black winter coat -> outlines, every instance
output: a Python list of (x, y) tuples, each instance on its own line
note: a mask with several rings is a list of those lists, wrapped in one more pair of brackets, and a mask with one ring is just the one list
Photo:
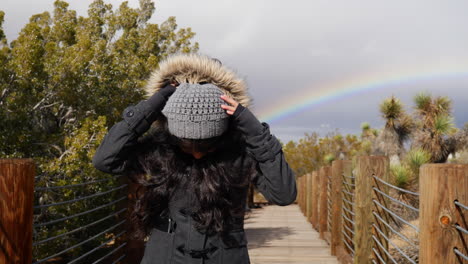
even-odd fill
[[(245, 264), (250, 263), (247, 247), (247, 242), (243, 227), (243, 219), (238, 219), (227, 234), (227, 239), (221, 239), (220, 235), (207, 235), (198, 231), (194, 227), (192, 217), (185, 212), (193, 202), (194, 195), (186, 190), (179, 189), (170, 199), (168, 208), (170, 216), (176, 223), (176, 229), (171, 234), (154, 228), (146, 244), (145, 251), (141, 264), (188, 264), (192, 263), (203, 264)], [(294, 202), (297, 194), (295, 176), (285, 160), (280, 143), (270, 132), (268, 124), (259, 122), (247, 107), (246, 109), (240, 105), (232, 117), (238, 128), (245, 136), (246, 148), (246, 153), (237, 157), (236, 163), (243, 163), (248, 159), (255, 160), (257, 174), (253, 181), (254, 185), (265, 197), (270, 202), (280, 205), (287, 205)], [(158, 109), (158, 100), (150, 99), (141, 102), (134, 106), (127, 107), (123, 114), (123, 120), (115, 124), (108, 132), (93, 158), (93, 165), (98, 169), (106, 173), (119, 174), (125, 173), (129, 166), (127, 161), (132, 157), (138, 154), (138, 140), (149, 128), (154, 119), (154, 109)], [(242, 192), (237, 193), (234, 203), (245, 207), (248, 186)]]

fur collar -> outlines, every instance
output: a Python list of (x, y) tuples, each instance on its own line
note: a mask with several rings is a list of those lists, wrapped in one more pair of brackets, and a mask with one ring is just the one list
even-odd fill
[(232, 70), (220, 64), (207, 56), (196, 54), (177, 54), (169, 57), (160, 63), (158, 68), (153, 71), (145, 87), (146, 95), (148, 98), (164, 86), (164, 84), (171, 80), (175, 80), (179, 83), (195, 83), (206, 82), (214, 84), (220, 88), (227, 94), (246, 107), (251, 106), (251, 100), (248, 94), (246, 83)]

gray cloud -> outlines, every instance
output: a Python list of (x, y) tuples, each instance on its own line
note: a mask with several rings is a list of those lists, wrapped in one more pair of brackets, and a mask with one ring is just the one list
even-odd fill
[[(156, 11), (154, 22), (160, 22), (175, 15), (180, 27), (191, 27), (197, 34), (196, 39), (200, 44), (202, 52), (221, 59), (223, 63), (235, 69), (247, 79), (257, 112), (287, 100), (290, 96), (304, 94), (306, 89), (319, 89), (324, 85), (381, 72), (393, 71), (397, 73), (406, 67), (423, 72), (426, 68), (439, 67), (443, 69), (453, 66), (466, 72), (455, 76), (388, 86), (367, 93), (350, 96), (312, 107), (285, 119), (271, 124), (272, 130), (281, 140), (298, 139), (306, 132), (319, 131), (322, 124), (329, 124), (331, 130), (338, 128), (343, 132), (358, 133), (361, 122), (368, 121), (377, 127), (383, 125), (378, 112), (378, 105), (382, 99), (394, 94), (411, 107), (411, 98), (419, 91), (426, 90), (435, 94), (446, 95), (454, 100), (455, 119), (459, 127), (468, 120), (464, 113), (468, 112), (468, 32), (466, 11), (468, 7), (468, 2), (451, 0), (447, 1), (418, 0), (412, 1), (397, 0), (389, 1), (364, 0), (358, 1), (299, 0), (286, 2), (277, 0), (237, 1), (230, 0), (208, 1), (161, 0), (156, 2)], [(5, 28), (10, 41), (32, 14), (52, 9), (53, 0), (28, 1), (16, 0), (1, 4), (7, 14)], [(70, 1), (70, 6), (84, 16), (90, 1)], [(130, 5), (136, 7), (138, 1), (131, 0)], [(115, 7), (123, 1), (111, 1)]]

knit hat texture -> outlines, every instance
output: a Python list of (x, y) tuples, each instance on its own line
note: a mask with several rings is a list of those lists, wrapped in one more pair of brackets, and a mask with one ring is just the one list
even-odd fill
[(225, 103), (220, 97), (223, 93), (221, 89), (211, 83), (203, 84), (197, 84), (181, 83), (173, 94), (169, 98), (162, 112), (168, 118), (168, 128), (170, 133), (179, 138), (196, 139), (204, 139), (219, 136), (227, 130), (229, 122), (229, 117), (225, 111), (220, 106)]

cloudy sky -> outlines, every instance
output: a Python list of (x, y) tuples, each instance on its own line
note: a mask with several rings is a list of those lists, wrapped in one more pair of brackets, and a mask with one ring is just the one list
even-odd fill
[[(151, 21), (159, 23), (171, 16), (176, 16), (179, 27), (191, 27), (197, 34), (195, 40), (200, 43), (201, 52), (219, 59), (245, 77), (255, 104), (254, 111), (261, 120), (269, 123), (274, 134), (284, 141), (300, 139), (305, 133), (315, 131), (323, 133), (337, 129), (344, 133), (359, 133), (361, 122), (368, 121), (374, 127), (381, 127), (383, 123), (378, 112), (378, 105), (384, 98), (394, 95), (402, 99), (411, 111), (413, 95), (424, 90), (435, 95), (445, 95), (453, 98), (455, 121), (459, 127), (468, 121), (468, 15), (468, 1), (396, 0), (340, 0), (296, 0), (292, 1), (266, 0), (210, 0), (156, 0), (156, 12)], [(31, 15), (53, 8), (53, 0), (15, 1), (1, 0), (0, 9), (6, 12), (5, 30), (9, 40), (15, 39), (18, 33)], [(90, 0), (69, 0), (70, 8), (78, 11), (78, 15), (85, 15)], [(130, 0), (130, 6), (138, 7), (138, 0)], [(123, 1), (107, 1), (116, 7)]]

